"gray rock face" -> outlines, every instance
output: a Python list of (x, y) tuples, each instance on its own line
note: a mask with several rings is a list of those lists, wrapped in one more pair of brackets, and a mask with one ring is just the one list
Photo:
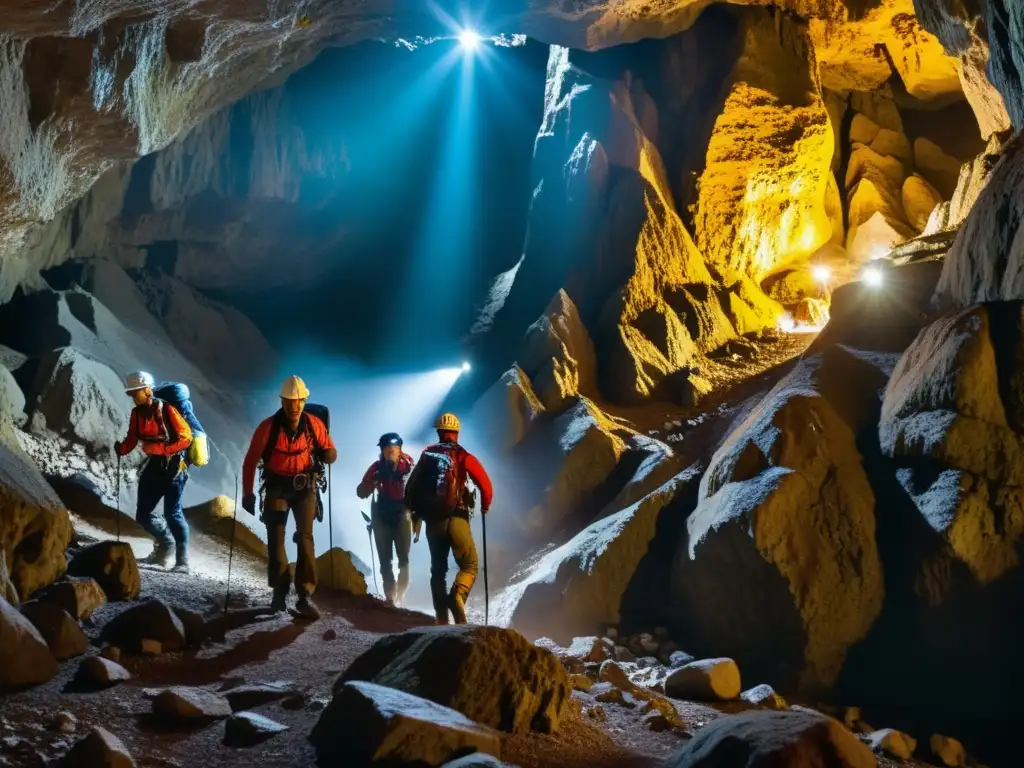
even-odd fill
[(184, 626), (172, 609), (160, 600), (149, 600), (126, 610), (106, 625), (101, 632), (102, 640), (122, 648), (136, 651), (140, 649), (142, 640), (148, 638), (160, 642), (164, 651), (177, 651), (186, 646), (186, 636)]
[(226, 746), (235, 747), (243, 747), (252, 746), (290, 729), (290, 727), (258, 714), (247, 712), (243, 712), (231, 716), (226, 722), (224, 742)]
[(342, 684), (337, 689), (332, 700), (320, 717), (310, 736), (322, 764), (339, 764), (362, 765), (377, 762), (416, 763), (439, 766), (460, 752), (475, 751), (500, 756), (500, 742), (495, 732), (470, 720), (459, 712), (404, 692), (370, 683), (353, 681)]
[(154, 715), (171, 722), (196, 723), (208, 722), (228, 717), (232, 714), (230, 705), (224, 697), (216, 693), (200, 688), (177, 686), (165, 690), (156, 695), (152, 703)]
[(84, 653), (89, 647), (88, 641), (77, 622), (64, 608), (55, 604), (36, 601), (31, 601), (22, 605), (18, 608), (40, 633), (57, 659), (62, 660)]
[(5, 661), (0, 667), (0, 687), (40, 684), (49, 680), (57, 674), (59, 668), (56, 659), (42, 636), (29, 620), (15, 609), (4, 599), (0, 598), (0, 643)]

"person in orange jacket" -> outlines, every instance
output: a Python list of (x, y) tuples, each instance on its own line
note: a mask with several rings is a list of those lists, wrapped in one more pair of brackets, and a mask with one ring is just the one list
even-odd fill
[[(141, 371), (127, 376), (125, 390), (134, 403), (126, 439), (114, 443), (114, 452), (123, 457), (140, 445), (147, 458), (141, 473), (138, 486), (136, 520), (157, 542), (153, 552), (139, 562), (167, 567), (174, 560), (173, 571), (187, 573), (189, 569), (188, 555), (189, 529), (182, 506), (182, 497), (188, 478), (187, 464), (184, 455), (193, 440), (192, 429), (174, 406), (153, 397), (154, 378), (148, 373)], [(161, 497), (164, 503), (164, 520), (154, 514)]]
[(285, 544), (285, 536), (289, 507), (296, 520), (298, 551), (295, 578), (297, 596), (296, 613), (313, 621), (321, 615), (312, 600), (317, 584), (313, 530), (317, 509), (317, 480), (313, 472), (317, 461), (330, 464), (337, 460), (337, 451), (323, 421), (313, 414), (303, 412), (309, 392), (301, 378), (292, 375), (284, 382), (280, 395), (282, 408), (257, 427), (244, 460), (243, 469), (243, 508), (255, 515), (256, 500), (254, 485), (257, 466), (262, 462), (265, 484), (265, 494), (262, 517), (267, 527), (269, 556), (268, 581), (273, 590), (272, 608), (276, 611), (284, 611), (291, 583)]

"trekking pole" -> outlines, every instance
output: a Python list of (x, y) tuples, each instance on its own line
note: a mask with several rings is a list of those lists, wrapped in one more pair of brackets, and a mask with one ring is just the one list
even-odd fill
[(237, 523), (237, 519), (239, 488), (239, 478), (237, 470), (235, 472), (235, 488), (233, 514), (229, 550), (229, 558), (227, 575), (225, 599), (223, 613), (227, 614), (230, 591), (230, 582)]
[(119, 452), (117, 455), (116, 468), (116, 504), (117, 508), (116, 513), (116, 530), (117, 542), (120, 543), (121, 533), (121, 514), (120, 499), (121, 477), (121, 455)]
[(371, 558), (371, 570), (373, 578), (375, 592), (379, 594), (379, 590), (376, 579), (375, 570), (374, 547), (372, 528), (372, 524), (370, 519), (365, 512), (360, 512), (367, 524), (367, 528), (369, 543)]
[(334, 574), (334, 568), (333, 564), (334, 560), (333, 551), (333, 513), (332, 509), (333, 501), (332, 483), (331, 480), (332, 476), (331, 465), (328, 464), (327, 472), (328, 476), (327, 484), (328, 502), (329, 540), (329, 550), (328, 554), (330, 573), (330, 583), (331, 589), (336, 589), (336, 584)]
[(488, 576), (487, 553), (486, 522), (487, 514), (481, 513), (482, 535), (483, 557), (483, 562), (485, 597), (485, 625), (489, 624), (489, 599)]

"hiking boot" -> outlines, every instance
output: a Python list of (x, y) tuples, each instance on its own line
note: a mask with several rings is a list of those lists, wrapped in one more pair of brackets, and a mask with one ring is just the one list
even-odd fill
[(274, 612), (283, 612), (287, 610), (287, 605), (286, 600), (289, 590), (287, 586), (275, 588), (274, 591), (270, 609)]
[(464, 599), (458, 592), (452, 591), (448, 597), (448, 607), (456, 624), (467, 624)]
[(170, 569), (172, 573), (185, 574), (190, 574), (190, 566), (187, 560), (183, 560), (177, 562), (174, 567)]
[(320, 611), (308, 596), (300, 596), (297, 601), (295, 611), (298, 616), (302, 618), (315, 621), (321, 617)]
[(159, 566), (165, 568), (169, 568), (174, 558), (174, 548), (163, 544), (157, 544), (151, 553), (146, 557), (139, 561), (141, 564)]

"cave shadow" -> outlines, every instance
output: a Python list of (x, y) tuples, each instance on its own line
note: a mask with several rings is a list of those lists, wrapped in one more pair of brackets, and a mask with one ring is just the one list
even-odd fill
[[(876, 430), (862, 434), (859, 444), (876, 497), (876, 538), (884, 569), (886, 595), (882, 612), (863, 641), (850, 649), (834, 697), (859, 704), (869, 722), (879, 722), (913, 733), (943, 733), (955, 735), (972, 753), (990, 764), (1010, 766), (1018, 763), (1017, 718), (1013, 715), (1024, 679), (1024, 614), (1005, 611), (1024, 602), (1024, 570), (1017, 566), (987, 585), (980, 585), (938, 532), (929, 525), (895, 474), (910, 462), (896, 463), (881, 454)], [(921, 477), (925, 488), (943, 468), (922, 460), (909, 466)], [(1017, 557), (1024, 558), (1024, 544), (1017, 544)]]

